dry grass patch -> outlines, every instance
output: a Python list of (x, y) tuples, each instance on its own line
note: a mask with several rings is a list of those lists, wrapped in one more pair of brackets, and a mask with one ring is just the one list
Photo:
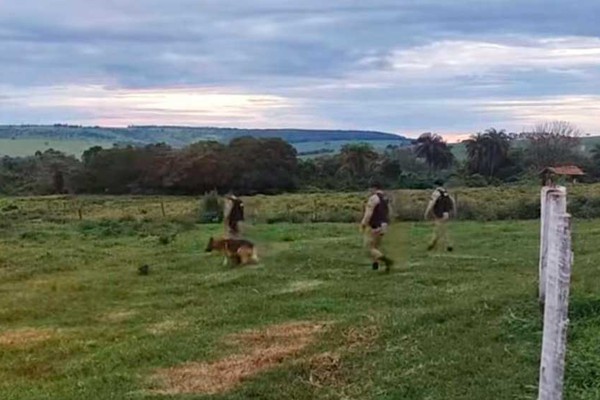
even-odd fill
[(184, 321), (170, 320), (166, 320), (161, 322), (149, 325), (147, 329), (151, 333), (155, 335), (159, 335), (164, 334), (182, 329), (188, 326), (188, 323)]
[(0, 346), (13, 347), (25, 347), (32, 344), (36, 344), (42, 342), (52, 339), (58, 336), (56, 331), (48, 329), (25, 328), (17, 330), (1, 332), (0, 335)]
[(101, 315), (99, 319), (104, 322), (116, 323), (123, 322), (129, 319), (137, 314), (137, 311), (127, 310), (122, 310), (116, 311), (111, 312)]
[(160, 388), (153, 391), (160, 394), (190, 394), (194, 393), (213, 394), (224, 392), (232, 389), (248, 378), (261, 372), (274, 368), (295, 356), (308, 345), (314, 341), (316, 334), (324, 329), (328, 325), (323, 323), (298, 322), (267, 327), (263, 330), (252, 330), (230, 336), (227, 341), (232, 344), (239, 345), (246, 350), (244, 353), (231, 355), (223, 359), (211, 362), (195, 362), (157, 371), (154, 377)]
[(341, 373), (342, 365), (341, 359), (339, 354), (330, 352), (326, 352), (311, 357), (308, 362), (309, 374), (309, 383), (314, 386), (318, 387), (322, 387), (326, 386), (331, 387), (339, 387), (344, 386), (345, 383)]
[(296, 281), (291, 283), (286, 287), (274, 293), (278, 295), (283, 294), (289, 294), (294, 293), (305, 292), (313, 290), (322, 285), (324, 282), (320, 280), (305, 280), (301, 281)]
[(344, 331), (343, 335), (346, 341), (345, 347), (351, 351), (371, 348), (376, 342), (380, 334), (380, 328), (376, 325), (367, 325), (365, 326), (351, 327)]

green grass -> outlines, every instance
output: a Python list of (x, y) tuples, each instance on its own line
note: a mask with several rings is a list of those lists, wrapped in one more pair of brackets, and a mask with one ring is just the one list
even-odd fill
[[(22, 156), (31, 156), (37, 151), (43, 151), (51, 148), (78, 157), (86, 150), (93, 146), (97, 145), (107, 148), (112, 148), (113, 142), (76, 139), (19, 138), (13, 139), (0, 138), (0, 156), (9, 156), (13, 157)], [(389, 145), (398, 145), (399, 140), (367, 140), (363, 141), (351, 140), (337, 140), (335, 141), (317, 141), (292, 143), (298, 152), (304, 152), (325, 149), (329, 149), (338, 152), (343, 145), (362, 142), (370, 144), (377, 150), (383, 150)]]
[[(47, 221), (73, 221), (78, 219), (80, 209), (85, 220), (111, 219), (128, 220), (134, 219), (155, 220), (162, 218), (162, 202), (167, 218), (189, 219), (190, 215), (200, 216), (200, 197), (190, 196), (84, 196), (0, 197), (0, 218), (37, 218)], [(256, 223), (292, 222), (352, 222), (360, 219), (367, 192), (357, 193), (296, 193), (274, 196), (259, 195), (244, 198), (247, 218)], [(540, 189), (536, 184), (525, 186), (511, 186), (476, 188), (450, 188), (458, 203), (458, 218), (462, 220), (480, 220), (484, 221), (501, 220), (536, 219), (539, 215), (539, 197)], [(600, 184), (569, 185), (569, 213), (578, 218), (600, 218)], [(398, 190), (389, 192), (395, 217), (401, 220), (420, 220), (431, 195), (431, 190)]]
[(74, 155), (78, 157), (86, 150), (93, 146), (98, 145), (105, 147), (112, 147), (113, 143), (81, 140), (71, 140), (32, 139), (8, 139), (0, 138), (0, 156), (22, 157), (34, 155), (36, 151), (44, 151), (48, 149), (58, 150), (70, 155)]
[[(248, 227), (248, 233), (258, 244), (264, 262), (258, 267), (235, 269), (223, 267), (220, 258), (202, 252), (208, 237), (219, 232), (219, 226), (189, 224), (178, 220), (99, 220), (47, 222), (34, 216), (0, 222), (0, 398), (4, 400), (31, 399), (316, 399), (536, 399), (541, 327), (536, 291), (538, 225), (534, 222), (456, 223), (450, 228), (457, 248), (453, 253), (423, 251), (431, 227), (421, 223), (396, 223), (385, 242), (390, 254), (398, 260), (398, 267), (388, 275), (371, 271), (355, 224), (259, 224)], [(333, 325), (300, 353), (271, 370), (254, 375), (229, 392), (212, 395), (160, 396), (148, 391), (156, 385), (151, 378), (155, 370), (193, 361), (212, 361), (240, 351), (225, 343), (227, 334), (293, 321), (329, 321)], [(567, 399), (597, 400), (600, 395), (600, 272), (596, 264), (600, 254), (598, 221), (575, 221), (575, 254), (567, 376)], [(320, 385), (310, 384), (311, 356), (328, 351), (340, 356), (334, 379)], [(3, 333), (26, 328), (52, 332), (47, 340), (13, 346), (1, 343)], [(348, 331), (376, 332), (356, 346), (348, 346)], [(149, 263), (152, 272), (147, 276), (137, 275), (138, 266)], [(161, 245), (160, 236), (177, 232), (176, 240)]]
[(298, 152), (305, 152), (325, 149), (332, 150), (336, 153), (340, 151), (343, 146), (348, 144), (367, 143), (377, 150), (381, 151), (385, 150), (388, 145), (396, 146), (402, 141), (398, 140), (338, 140), (334, 141), (316, 141), (293, 143), (292, 144)]

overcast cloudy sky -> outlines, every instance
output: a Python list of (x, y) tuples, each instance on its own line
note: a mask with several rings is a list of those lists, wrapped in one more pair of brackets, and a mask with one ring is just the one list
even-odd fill
[(118, 126), (133, 124), (169, 124), (205, 126), (331, 128), (377, 129), (412, 135), (428, 130), (454, 136), (468, 134), (493, 126), (518, 131), (544, 120), (569, 120), (590, 133), (600, 133), (600, 1), (506, 0), (301, 0), (0, 0), (0, 123), (69, 123)]

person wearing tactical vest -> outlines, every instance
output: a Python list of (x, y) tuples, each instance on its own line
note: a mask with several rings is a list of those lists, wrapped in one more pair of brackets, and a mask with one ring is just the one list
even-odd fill
[(384, 255), (380, 249), (383, 237), (386, 233), (389, 222), (389, 201), (382, 190), (381, 185), (375, 182), (371, 186), (372, 190), (371, 195), (367, 202), (364, 215), (360, 225), (361, 230), (366, 236), (366, 240), (372, 260), (372, 270), (378, 270), (381, 263), (385, 265), (386, 270), (388, 272), (394, 261)]
[(431, 242), (428, 246), (428, 250), (432, 250), (440, 243), (445, 246), (447, 251), (453, 251), (453, 247), (448, 237), (447, 227), (450, 216), (456, 214), (456, 206), (455, 202), (443, 185), (443, 181), (438, 180), (435, 183), (437, 187), (432, 194), (424, 216), (426, 220), (432, 217), (435, 225), (434, 232)]
[(230, 238), (239, 238), (241, 234), (240, 224), (244, 219), (244, 205), (241, 199), (233, 194), (228, 194), (225, 198), (224, 216), (225, 230), (226, 236)]

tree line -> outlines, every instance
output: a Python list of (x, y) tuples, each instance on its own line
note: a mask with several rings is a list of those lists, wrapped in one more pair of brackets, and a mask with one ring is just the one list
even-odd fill
[(201, 194), (215, 190), (222, 193), (231, 190), (243, 195), (262, 193), (270, 194), (302, 190), (308, 191), (325, 190), (347, 191), (364, 189), (375, 179), (390, 188), (429, 188), (436, 179), (442, 178), (460, 186), (481, 186), (528, 181), (537, 178), (538, 171), (547, 166), (576, 164), (587, 172), (586, 180), (594, 181), (600, 178), (600, 144), (586, 154), (581, 147), (581, 133), (573, 125), (563, 122), (541, 124), (530, 132), (515, 134), (492, 128), (473, 135), (461, 144), (466, 155), (459, 160), (455, 156), (452, 147), (437, 134), (425, 132), (408, 147), (389, 146), (382, 152), (375, 151), (370, 145), (357, 143), (344, 146), (339, 153), (310, 158), (299, 158), (293, 146), (281, 139), (245, 137), (232, 139), (228, 144), (212, 141), (202, 141), (178, 149), (165, 144), (148, 145), (143, 147), (117, 146), (110, 148), (92, 147), (85, 151), (80, 159), (54, 150), (39, 152), (30, 157), (0, 158), (0, 194), (62, 194), (66, 193), (113, 194)]

